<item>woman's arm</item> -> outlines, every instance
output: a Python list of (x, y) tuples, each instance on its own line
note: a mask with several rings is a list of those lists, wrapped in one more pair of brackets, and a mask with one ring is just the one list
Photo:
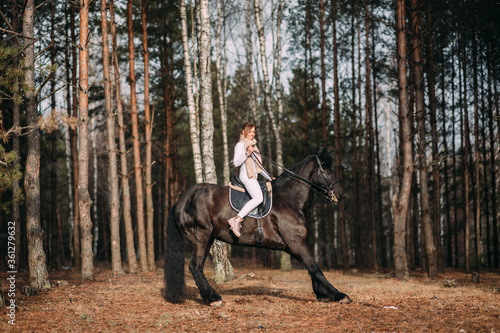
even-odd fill
[(238, 167), (245, 163), (245, 162), (248, 157), (247, 153), (246, 155), (244, 144), (242, 142), (238, 142), (235, 147), (234, 150), (234, 155), (233, 162), (236, 167)]

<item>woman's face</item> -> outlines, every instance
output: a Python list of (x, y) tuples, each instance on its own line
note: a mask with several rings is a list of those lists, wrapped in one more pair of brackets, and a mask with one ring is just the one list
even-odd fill
[(252, 127), (248, 133), (246, 135), (246, 139), (250, 140), (250, 141), (254, 139), (255, 135), (255, 127)]

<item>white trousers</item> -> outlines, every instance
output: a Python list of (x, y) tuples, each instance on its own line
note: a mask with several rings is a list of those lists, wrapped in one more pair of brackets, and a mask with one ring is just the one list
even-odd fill
[(242, 218), (246, 217), (250, 212), (263, 202), (263, 195), (260, 186), (259, 182), (255, 179), (249, 179), (243, 183), (246, 189), (249, 193), (252, 199), (246, 203), (239, 213), (238, 216)]

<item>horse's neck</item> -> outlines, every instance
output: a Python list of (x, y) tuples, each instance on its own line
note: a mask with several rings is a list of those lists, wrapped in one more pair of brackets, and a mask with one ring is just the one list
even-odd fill
[[(294, 201), (298, 204), (300, 210), (305, 210), (309, 205), (311, 201), (313, 196), (312, 189), (304, 182), (300, 180), (289, 177), (289, 178), (283, 180), (283, 184), (280, 184), (280, 190), (274, 195), (279, 196), (286, 196), (286, 198), (292, 197)], [(308, 179), (306, 178), (301, 175), (302, 178)]]

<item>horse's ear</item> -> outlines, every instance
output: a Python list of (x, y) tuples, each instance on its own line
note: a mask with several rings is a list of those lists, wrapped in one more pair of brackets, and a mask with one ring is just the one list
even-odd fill
[(326, 155), (326, 151), (327, 151), (326, 147), (321, 147), (323, 148), (320, 148), (317, 154), (320, 157), (324, 157)]

